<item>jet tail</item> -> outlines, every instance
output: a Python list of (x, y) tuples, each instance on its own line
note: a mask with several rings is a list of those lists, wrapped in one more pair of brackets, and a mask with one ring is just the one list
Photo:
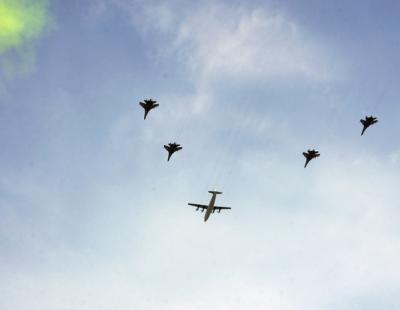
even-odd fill
[(214, 194), (222, 194), (222, 192), (216, 191), (208, 191), (209, 193)]
[(362, 132), (361, 133), (361, 137), (363, 135), (367, 128), (368, 127), (364, 126)]

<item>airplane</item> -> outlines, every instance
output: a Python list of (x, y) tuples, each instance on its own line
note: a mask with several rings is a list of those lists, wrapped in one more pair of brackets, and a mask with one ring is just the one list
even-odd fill
[(314, 149), (312, 150), (308, 150), (307, 152), (303, 152), (303, 154), (306, 159), (305, 165), (304, 167), (305, 169), (309, 162), (309, 161), (315, 158), (320, 156), (319, 152), (314, 150)]
[(179, 143), (178, 145), (175, 141), (174, 143), (169, 143), (168, 145), (164, 145), (164, 147), (168, 152), (168, 160), (166, 161), (169, 161), (171, 156), (172, 156), (173, 153), (178, 151), (182, 149), (182, 148)]
[(203, 205), (199, 204), (189, 203), (187, 204), (198, 208), (195, 210), (198, 211), (200, 207), (201, 208), (201, 212), (205, 212), (203, 211), (206, 210), (204, 221), (205, 222), (207, 221), (211, 214), (215, 212), (217, 209), (219, 214), (221, 210), (230, 209), (232, 208), (228, 207), (215, 206), (216, 195), (218, 194), (222, 194), (222, 192), (214, 191), (209, 191), (212, 195), (211, 199), (208, 205)]
[(159, 106), (160, 105), (155, 103), (158, 102), (151, 99), (147, 100), (147, 99), (143, 101), (145, 102), (139, 102), (139, 103), (144, 109), (145, 110), (144, 119), (146, 119), (147, 115), (149, 112), (151, 110)]
[(366, 129), (370, 126), (378, 122), (377, 118), (372, 116), (366, 116), (365, 119), (361, 119), (360, 122), (362, 123), (363, 127), (363, 129), (361, 135), (363, 135)]

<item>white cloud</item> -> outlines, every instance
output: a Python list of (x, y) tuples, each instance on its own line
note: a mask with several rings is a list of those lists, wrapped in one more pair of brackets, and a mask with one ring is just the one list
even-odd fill
[(175, 43), (176, 51), (188, 47), (187, 59), (194, 72), (203, 72), (204, 78), (217, 77), (226, 75), (241, 78), (263, 78), (289, 76), (301, 76), (315, 78), (323, 77), (322, 69), (316, 65), (315, 52), (311, 47), (309, 43), (304, 41), (299, 34), (296, 25), (290, 22), (281, 15), (268, 16), (264, 11), (258, 10), (249, 11), (245, 10), (235, 10), (226, 14), (225, 7), (217, 7), (209, 12), (204, 12), (190, 17), (180, 26)]
[(138, 30), (143, 32), (147, 35), (155, 35), (154, 43), (162, 55), (170, 57), (179, 57), (191, 70), (196, 79), (200, 78), (203, 83), (210, 78), (225, 76), (243, 79), (256, 78), (299, 77), (317, 80), (332, 78), (334, 63), (329, 64), (322, 49), (294, 22), (289, 20), (283, 13), (263, 8), (254, 8), (245, 5), (237, 6), (212, 2), (185, 6), (178, 2), (144, 4), (136, 1), (131, 2), (119, 1), (118, 5), (128, 11), (132, 22)]
[[(250, 153), (244, 155), (236, 168), (234, 185), (218, 201), (233, 207), (232, 212), (213, 215), (206, 225), (202, 220), (202, 214), (184, 206), (199, 178), (189, 172), (176, 172), (177, 178), (169, 179), (161, 171), (153, 184), (158, 190), (155, 196), (148, 193), (147, 203), (139, 206), (143, 213), (138, 222), (131, 210), (135, 206), (128, 202), (142, 187), (133, 189), (132, 184), (121, 185), (114, 192), (112, 183), (92, 184), (92, 204), (96, 206), (88, 224), (93, 231), (90, 238), (82, 236), (87, 242), (87, 248), (96, 243), (98, 250), (55, 248), (47, 266), (39, 271), (3, 272), (3, 298), (0, 303), (5, 309), (12, 305), (14, 309), (53, 309), (59, 307), (87, 310), (117, 308), (166, 309), (245, 309), (308, 310), (333, 309), (332, 305), (355, 296), (377, 294), (389, 289), (397, 289), (400, 272), (397, 262), (400, 255), (400, 236), (397, 224), (400, 215), (396, 207), (398, 176), (389, 163), (377, 167), (374, 159), (364, 158), (357, 162), (333, 164), (326, 159), (320, 158), (324, 165), (315, 163), (305, 170), (299, 162), (298, 170), (287, 173), (292, 167), (282, 159), (274, 158), (271, 165), (265, 167), (263, 158), (255, 160)], [(201, 195), (200, 202), (209, 198)]]
[(148, 53), (152, 61), (163, 63), (173, 63), (177, 71), (184, 71), (193, 88), (189, 103), (185, 105), (181, 114), (178, 109), (176, 114), (195, 115), (209, 111), (210, 106), (214, 105), (215, 88), (228, 81), (243, 83), (253, 82), (257, 84), (278, 80), (290, 83), (294, 80), (316, 82), (324, 82), (337, 79), (341, 69), (336, 58), (331, 57), (329, 52), (318, 41), (313, 39), (300, 25), (290, 19), (282, 12), (266, 7), (246, 5), (233, 5), (210, 1), (197, 4), (177, 1), (162, 2), (158, 1), (137, 1), (113, 0), (108, 2), (109, 8), (118, 8), (127, 15), (135, 30), (142, 34), (149, 49)]

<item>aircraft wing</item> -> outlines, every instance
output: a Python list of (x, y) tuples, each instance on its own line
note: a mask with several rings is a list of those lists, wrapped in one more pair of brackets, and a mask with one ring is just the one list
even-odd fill
[(188, 205), (193, 206), (199, 208), (201, 208), (203, 210), (208, 208), (208, 206), (206, 205), (196, 204), (192, 203), (188, 203)]
[(214, 210), (217, 210), (219, 212), (222, 210), (227, 210), (232, 208), (230, 207), (226, 207), (218, 206), (214, 206)]
[(183, 148), (181, 147), (177, 147), (176, 150), (177, 151), (181, 150)]
[(168, 145), (164, 145), (164, 147), (168, 152), (170, 150)]
[(151, 107), (154, 108), (155, 108), (159, 106), (159, 104), (155, 104)]
[(145, 108), (145, 103), (141, 102), (139, 102), (140, 105), (144, 108)]

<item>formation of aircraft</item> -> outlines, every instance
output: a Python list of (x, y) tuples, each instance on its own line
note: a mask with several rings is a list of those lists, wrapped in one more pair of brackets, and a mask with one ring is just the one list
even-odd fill
[(173, 153), (174, 153), (182, 149), (182, 148), (179, 143), (178, 145), (175, 141), (174, 143), (169, 143), (168, 145), (164, 145), (164, 147), (168, 152), (168, 157), (167, 161), (169, 161)]
[(149, 112), (151, 110), (159, 106), (160, 105), (155, 102), (158, 102), (151, 99), (147, 99), (143, 101), (145, 102), (139, 102), (140, 106), (141, 105), (145, 112), (144, 115), (144, 119), (146, 119), (147, 115)]
[(363, 131), (362, 129), (361, 135), (363, 135), (366, 129), (370, 126), (378, 122), (377, 118), (372, 116), (366, 116), (365, 119), (360, 119), (360, 123), (361, 122), (363, 126)]
[(308, 150), (307, 152), (303, 152), (304, 157), (306, 158), (306, 161), (304, 167), (305, 169), (306, 167), (311, 160), (320, 156), (319, 152), (313, 149), (314, 150)]
[[(228, 207), (215, 206), (215, 202), (217, 194), (222, 194), (222, 192), (216, 191), (209, 191), (212, 195), (211, 199), (208, 205), (197, 204), (193, 203), (188, 203), (188, 205), (196, 207), (197, 212), (200, 208), (202, 212), (206, 211), (204, 218), (204, 222), (206, 222), (212, 213), (213, 213), (217, 210), (219, 214), (223, 210), (232, 208)], [(147, 99), (139, 103), (145, 111), (144, 118), (145, 120), (149, 111), (159, 106), (153, 99)], [(359, 121), (363, 124), (363, 129), (360, 135), (363, 135), (366, 129), (370, 126), (378, 122), (377, 118), (372, 116), (367, 116)], [(181, 145), (175, 142), (173, 143), (168, 143), (168, 145), (164, 145), (164, 147), (168, 152), (168, 157), (167, 161), (169, 161), (172, 155), (176, 152), (182, 149)], [(310, 149), (306, 152), (302, 153), (306, 160), (304, 167), (305, 169), (311, 160), (320, 156), (320, 153), (314, 149)]]
[(216, 206), (215, 205), (216, 196), (219, 194), (222, 194), (222, 192), (216, 191), (209, 191), (212, 195), (211, 199), (208, 205), (197, 204), (193, 203), (188, 203), (188, 205), (196, 207), (196, 211), (198, 211), (200, 208), (203, 213), (205, 209), (206, 211), (204, 218), (204, 222), (206, 222), (212, 213), (213, 213), (217, 210), (219, 214), (222, 210), (232, 209), (230, 207), (226, 207)]

